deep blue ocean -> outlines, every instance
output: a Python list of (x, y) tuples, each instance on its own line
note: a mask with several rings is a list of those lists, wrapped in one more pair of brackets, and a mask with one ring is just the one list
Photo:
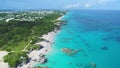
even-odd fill
[[(63, 20), (67, 20), (66, 24), (62, 26), (60, 31), (55, 38), (55, 43), (53, 44), (52, 51), (47, 55), (48, 61), (47, 63), (42, 66), (47, 66), (50, 68), (95, 68), (95, 67), (92, 67), (91, 64), (95, 64), (97, 68), (120, 68), (120, 11), (104, 10), (75, 10), (67, 13), (63, 19)], [(71, 56), (65, 53), (61, 50), (63, 48), (79, 49), (83, 49), (82, 50), (75, 54)]]

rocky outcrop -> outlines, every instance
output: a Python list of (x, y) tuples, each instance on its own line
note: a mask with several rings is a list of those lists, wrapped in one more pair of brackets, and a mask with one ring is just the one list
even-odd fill
[(42, 64), (46, 63), (47, 61), (47, 59), (44, 54), (40, 54), (39, 57), (39, 63)]
[(72, 55), (76, 54), (81, 50), (83, 49), (75, 49), (65, 48), (60, 49), (67, 54), (72, 56)]
[(43, 64), (47, 62), (47, 58), (43, 57), (45, 58), (40, 59), (40, 64)]

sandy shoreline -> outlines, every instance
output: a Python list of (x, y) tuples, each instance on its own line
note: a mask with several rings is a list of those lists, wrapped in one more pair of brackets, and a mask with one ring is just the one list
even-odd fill
[[(43, 46), (43, 48), (39, 50), (34, 50), (28, 54), (29, 58), (31, 58), (30, 62), (27, 64), (25, 64), (21, 67), (18, 68), (26, 68), (31, 67), (29, 68), (34, 67), (35, 64), (40, 62), (40, 57), (41, 59), (40, 55), (46, 55), (51, 51), (51, 47), (54, 41), (54, 38), (56, 34), (56, 31), (51, 31), (53, 32), (49, 32), (48, 34), (42, 36), (43, 39), (47, 40), (47, 41), (42, 41), (35, 44), (39, 44)], [(49, 42), (47, 42), (48, 40)], [(58, 31), (57, 32), (58, 34)]]
[(60, 17), (56, 20), (61, 20), (64, 16), (64, 15)]
[[(54, 41), (56, 34), (60, 31), (58, 30), (54, 30), (54, 31), (47, 33), (49, 34), (44, 34), (41, 38), (45, 39), (47, 41), (42, 41), (35, 44), (39, 44), (43, 46), (43, 48), (39, 50), (34, 50), (28, 54), (29, 58), (31, 58), (30, 62), (27, 64), (25, 64), (21, 67), (17, 67), (20, 68), (30, 68), (34, 67), (35, 64), (45, 61), (43, 59), (42, 61), (40, 55), (46, 55), (51, 51), (51, 47), (54, 42)], [(57, 19), (57, 20), (61, 20), (64, 16), (62, 16)]]

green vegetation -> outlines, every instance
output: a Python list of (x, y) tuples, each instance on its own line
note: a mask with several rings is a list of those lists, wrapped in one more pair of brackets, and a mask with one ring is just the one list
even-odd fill
[(42, 46), (41, 45), (37, 45), (33, 44), (32, 46), (32, 44), (28, 46), (27, 49), (28, 50), (38, 50), (42, 48)]
[(0, 13), (0, 17), (4, 17), (8, 15), (7, 13)]
[(1, 37), (0, 42), (0, 49), (3, 50), (11, 51), (11, 50), (15, 51), (19, 51), (23, 49), (24, 49), (24, 47), (28, 44), (31, 39), (32, 41), (31, 43), (33, 44), (37, 42), (39, 40), (38, 37), (43, 35), (44, 34), (45, 34), (53, 30), (53, 29), (57, 26), (53, 24), (55, 23), (54, 20), (55, 20), (62, 15), (59, 14), (61, 13), (53, 13), (43, 16), (43, 18), (41, 19), (37, 19), (34, 21), (24, 21), (12, 20), (6, 23), (7, 22), (0, 22), (0, 39)]
[[(63, 14), (66, 12), (62, 11), (53, 11), (53, 13), (45, 14), (33, 13), (32, 14), (29, 12), (20, 12), (20, 13), (18, 12), (10, 14), (8, 13), (2, 13), (0, 14), (0, 18), (3, 18), (0, 21), (0, 50), (4, 50), (9, 51), (9, 54), (5, 56), (4, 57), (4, 62), (8, 62), (9, 66), (12, 67), (16, 68), (17, 66), (23, 62), (27, 62), (28, 60), (27, 52), (24, 51), (27, 51), (36, 49), (40, 49), (43, 47), (40, 45), (35, 45), (36, 42), (44, 40), (45, 39), (38, 38), (41, 36), (44, 34), (45, 34), (53, 30), (59, 26), (55, 25), (56, 22), (63, 22), (61, 21), (56, 21), (57, 18), (61, 16), (61, 12)], [(14, 18), (13, 19), (6, 22), (6, 19), (10, 17)], [(34, 20), (28, 19), (29, 18), (34, 18)], [(42, 18), (41, 18), (38, 16), (42, 16)], [(25, 21), (24, 19), (25, 17)], [(39, 68), (41, 68), (40, 66)], [(21, 19), (23, 20), (20, 20)]]
[(35, 67), (33, 68), (44, 68), (46, 67), (37, 66)]
[(28, 61), (28, 57), (26, 52), (20, 51), (18, 52), (10, 52), (8, 55), (4, 56), (4, 62), (8, 62), (9, 66), (14, 68), (15, 67), (16, 67), (24, 61), (26, 64)]

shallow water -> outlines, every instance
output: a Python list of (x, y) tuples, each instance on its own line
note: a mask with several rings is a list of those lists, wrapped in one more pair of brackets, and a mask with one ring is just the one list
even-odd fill
[[(71, 11), (67, 13), (63, 19), (63, 20), (67, 20), (67, 24), (62, 26), (62, 28), (58, 34), (55, 38), (55, 44), (53, 44), (52, 50), (50, 54), (47, 55), (48, 59), (48, 62), (41, 66), (47, 66), (50, 68), (95, 68), (90, 66), (91, 63), (95, 63), (96, 64), (96, 68), (120, 68), (120, 18), (120, 12), (118, 11), (105, 11), (85, 10), (87, 11), (79, 10), (75, 11)], [(84, 50), (80, 51), (72, 56), (70, 56), (63, 52), (62, 51), (62, 50), (60, 49), (68, 47), (66, 48), (77, 49), (82, 49)]]

